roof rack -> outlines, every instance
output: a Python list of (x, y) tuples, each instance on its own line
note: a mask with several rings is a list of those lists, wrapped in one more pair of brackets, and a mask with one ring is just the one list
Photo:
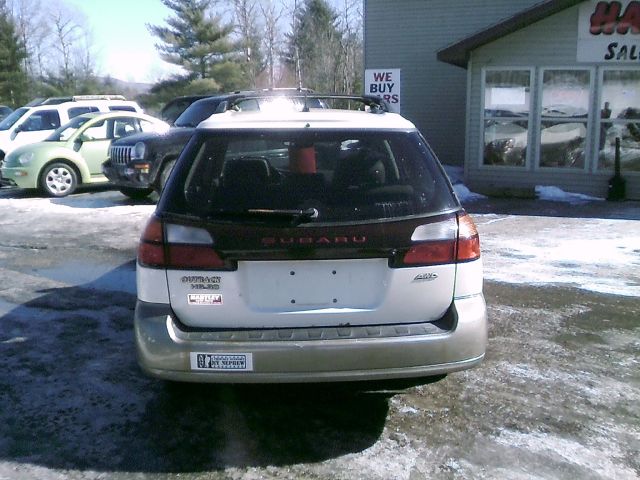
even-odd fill
[(271, 96), (271, 95), (291, 92), (294, 93), (296, 92), (301, 93), (314, 93), (313, 89), (305, 87), (271, 87), (267, 88), (248, 90), (237, 90), (230, 93), (234, 94), (249, 95), (254, 96), (267, 95)]
[(41, 98), (37, 98), (25, 105), (29, 107), (45, 105), (58, 105), (65, 102), (95, 100), (126, 100), (125, 96), (112, 94), (95, 94), (91, 95), (80, 95), (57, 97)]
[(67, 102), (72, 101), (72, 97), (51, 97), (43, 99), (42, 99), (40, 103), (37, 105), (56, 105)]
[[(299, 99), (304, 101), (303, 111), (309, 111), (309, 101), (314, 100), (322, 102), (329, 108), (349, 110), (364, 110), (374, 114), (390, 112), (390, 107), (387, 101), (382, 98), (370, 95), (322, 94), (317, 94), (307, 90), (299, 90), (282, 89), (291, 93), (281, 96), (291, 99)], [(269, 90), (270, 94), (251, 93), (246, 95), (240, 94), (234, 98), (220, 103), (215, 113), (222, 113), (229, 110), (237, 110), (240, 104), (245, 101), (251, 99), (257, 99), (274, 98), (274, 90)]]
[(97, 94), (93, 95), (76, 95), (72, 97), (72, 101), (100, 100), (119, 100), (123, 101), (127, 99), (123, 95), (113, 94)]
[(333, 108), (354, 109), (352, 104), (355, 104), (356, 109), (369, 111), (367, 112), (375, 114), (387, 113), (391, 111), (389, 103), (387, 101), (380, 97), (372, 95), (358, 95), (336, 94), (330, 95), (311, 95), (312, 98), (316, 98), (320, 100), (329, 101), (333, 102), (332, 106)]

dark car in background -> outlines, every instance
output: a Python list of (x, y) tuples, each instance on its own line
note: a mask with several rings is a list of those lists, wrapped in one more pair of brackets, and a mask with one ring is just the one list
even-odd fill
[(213, 95), (189, 95), (187, 96), (182, 96), (175, 98), (168, 102), (162, 109), (160, 113), (161, 119), (172, 125), (181, 114), (193, 103), (198, 100), (212, 96)]
[[(145, 198), (154, 191), (161, 192), (181, 151), (193, 134), (197, 126), (204, 120), (216, 113), (221, 113), (231, 108), (248, 111), (259, 111), (268, 105), (277, 109), (282, 107), (280, 99), (284, 98), (287, 108), (296, 107), (302, 108), (304, 101), (300, 96), (310, 92), (304, 89), (271, 89), (262, 91), (233, 92), (204, 98), (194, 101), (175, 121), (171, 129), (163, 134), (146, 133), (133, 135), (114, 142), (110, 148), (107, 161), (103, 165), (103, 173), (124, 195), (136, 199)], [(323, 108), (323, 102), (313, 98), (311, 107)]]

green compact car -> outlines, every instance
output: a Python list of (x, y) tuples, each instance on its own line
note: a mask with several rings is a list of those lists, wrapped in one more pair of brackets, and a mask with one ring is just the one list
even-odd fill
[(116, 111), (107, 113), (89, 113), (78, 116), (56, 130), (44, 141), (19, 147), (6, 156), (0, 170), (1, 178), (6, 183), (27, 189), (39, 189), (47, 195), (54, 197), (62, 197), (73, 193), (79, 185), (86, 184), (107, 183), (108, 179), (103, 175), (101, 167), (107, 156), (109, 147), (112, 141), (135, 133), (146, 132), (164, 132), (170, 127), (167, 123), (146, 114), (123, 111)]

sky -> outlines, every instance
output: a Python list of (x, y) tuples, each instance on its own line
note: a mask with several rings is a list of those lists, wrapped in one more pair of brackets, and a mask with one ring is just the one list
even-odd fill
[[(90, 31), (95, 48), (96, 62), (96, 70), (99, 75), (108, 75), (121, 80), (148, 83), (153, 83), (181, 70), (176, 66), (162, 61), (155, 47), (156, 39), (148, 30), (147, 25), (166, 25), (166, 19), (173, 16), (174, 12), (168, 8), (159, 0), (61, 0), (69, 7), (82, 13), (87, 19), (86, 29)], [(341, 0), (329, 0), (337, 11), (341, 4)]]
[(88, 22), (87, 29), (91, 32), (96, 58), (96, 69), (99, 75), (108, 75), (121, 80), (148, 83), (152, 83), (177, 71), (176, 67), (161, 60), (155, 47), (155, 39), (147, 28), (146, 24), (163, 25), (166, 19), (172, 16), (172, 11), (163, 5), (160, 0), (64, 0), (70, 8), (78, 10), (84, 14)]

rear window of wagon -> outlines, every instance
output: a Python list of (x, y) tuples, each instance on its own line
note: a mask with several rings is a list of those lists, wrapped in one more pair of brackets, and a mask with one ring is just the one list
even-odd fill
[(459, 208), (459, 204), (441, 167), (425, 141), (417, 131), (357, 130), (232, 130), (200, 131), (193, 137), (183, 153), (173, 180), (160, 202), (160, 210), (181, 215), (193, 215), (226, 221), (238, 219), (232, 214), (260, 210), (318, 210), (313, 220), (318, 223), (380, 220), (437, 213)]

